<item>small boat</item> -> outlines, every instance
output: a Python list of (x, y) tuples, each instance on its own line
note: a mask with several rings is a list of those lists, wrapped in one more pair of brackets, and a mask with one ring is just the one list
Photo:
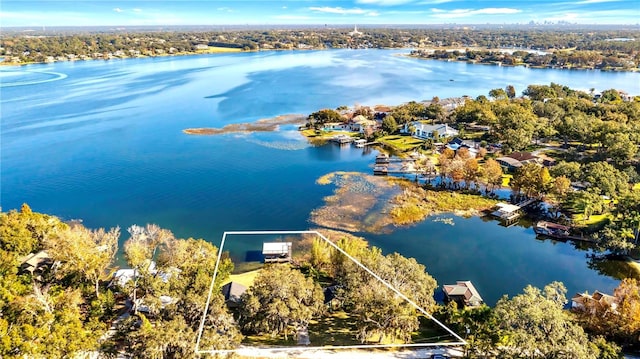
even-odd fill
[(385, 165), (375, 165), (373, 171), (375, 176), (376, 175), (388, 175), (388, 167)]
[(544, 221), (538, 221), (534, 226), (534, 232), (539, 235), (542, 235), (550, 237), (559, 238), (566, 238), (570, 235), (569, 231), (570, 227), (550, 222)]

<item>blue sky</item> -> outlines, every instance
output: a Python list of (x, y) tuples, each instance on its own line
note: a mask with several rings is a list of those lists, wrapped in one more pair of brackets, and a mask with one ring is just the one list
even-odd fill
[(480, 0), (476, 1), (462, 0), (356, 0), (344, 1), (322, 0), (300, 0), (256, 1), (244, 0), (228, 1), (206, 0), (164, 1), (96, 0), (92, 1), (26, 0), (0, 0), (0, 27), (21, 26), (103, 26), (160, 25), (303, 24), (341, 24), (345, 25), (360, 24), (438, 24), (447, 23), (470, 24), (506, 24), (535, 22), (553, 22), (564, 21), (583, 24), (640, 24), (640, 0), (526, 0), (498, 1)]

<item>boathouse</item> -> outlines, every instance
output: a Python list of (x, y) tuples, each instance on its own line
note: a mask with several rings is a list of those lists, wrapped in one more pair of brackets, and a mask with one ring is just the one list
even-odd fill
[(497, 204), (494, 212), (492, 212), (492, 216), (497, 218), (504, 222), (504, 224), (508, 226), (514, 224), (516, 220), (521, 216), (520, 211), (521, 207), (520, 206), (502, 202)]
[(444, 285), (443, 289), (445, 296), (446, 301), (454, 301), (460, 305), (472, 307), (479, 306), (483, 303), (483, 300), (479, 293), (474, 286), (471, 281), (457, 281), (456, 285)]
[(292, 254), (292, 242), (265, 242), (263, 245), (262, 255), (263, 253), (265, 263), (277, 263), (290, 262)]

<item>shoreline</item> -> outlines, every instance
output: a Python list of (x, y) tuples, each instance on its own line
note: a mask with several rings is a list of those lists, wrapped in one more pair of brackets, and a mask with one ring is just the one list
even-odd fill
[[(116, 56), (109, 58), (95, 58), (91, 57), (70, 59), (65, 61), (19, 62), (21, 63), (0, 61), (0, 67), (16, 67), (41, 64), (45, 65), (57, 63), (85, 61), (102, 61), (166, 57), (189, 56), (197, 56), (217, 54), (244, 53), (296, 51), (344, 50), (348, 48), (324, 48), (308, 48), (300, 49), (296, 48), (286, 49), (268, 49), (246, 50), (238, 48), (231, 48), (223, 50), (205, 50), (194, 52), (184, 52), (171, 54), (167, 53), (163, 54), (128, 56)], [(437, 58), (425, 57), (417, 55), (412, 55), (410, 52), (405, 54), (396, 54), (400, 56), (422, 60), (437, 60), (445, 62), (453, 62), (466, 63), (474, 65), (488, 65), (510, 67), (518, 67), (522, 66), (526, 68), (537, 69), (572, 70), (589, 70), (607, 72), (621, 72), (640, 73), (640, 67), (624, 69), (601, 69), (588, 67), (570, 66), (553, 67), (536, 65), (530, 65), (526, 63), (511, 64), (495, 63), (490, 63), (472, 60), (445, 59)], [(417, 48), (413, 47), (386, 47), (382, 48), (352, 49), (351, 50), (425, 50), (429, 51), (444, 50), (444, 51), (453, 50), (463, 51), (468, 48), (462, 49), (457, 47)], [(498, 51), (505, 49), (499, 48), (467, 47), (470, 49), (480, 51)], [(553, 49), (548, 52), (558, 51)], [(521, 51), (527, 51), (526, 48)]]
[(532, 69), (550, 70), (587, 71), (613, 72), (626, 73), (640, 73), (640, 68), (618, 69), (614, 68), (608, 69), (602, 69), (589, 67), (569, 66), (551, 66), (531, 65), (527, 63), (507, 64), (499, 62), (485, 62), (473, 60), (460, 60), (455, 58), (451, 59), (435, 58), (409, 54), (404, 54), (403, 56), (420, 60), (432, 60), (446, 62), (465, 63), (473, 65), (485, 65), (503, 67), (522, 67)]

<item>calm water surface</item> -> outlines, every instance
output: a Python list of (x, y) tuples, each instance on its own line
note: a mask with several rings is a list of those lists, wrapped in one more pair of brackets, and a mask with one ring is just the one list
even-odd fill
[[(309, 215), (334, 188), (314, 184), (319, 176), (337, 170), (370, 172), (374, 154), (331, 146), (312, 147), (290, 127), (275, 133), (194, 137), (180, 132), (186, 127), (217, 127), (290, 113), (308, 113), (324, 107), (360, 104), (397, 104), (411, 100), (487, 94), (490, 89), (514, 85), (520, 93), (529, 83), (546, 84), (554, 82), (585, 90), (615, 88), (640, 95), (640, 74), (526, 69), (416, 60), (398, 56), (399, 51), (338, 51), (246, 53), (205, 56), (62, 63), (29, 66), (0, 70), (1, 140), (1, 206), (6, 211), (27, 202), (37, 211), (55, 214), (65, 219), (82, 218), (88, 227), (129, 226), (133, 224), (156, 223), (182, 237), (201, 237), (218, 244), (223, 230), (307, 229)], [(373, 245), (419, 259), (441, 284), (461, 279), (471, 279), (491, 305), (503, 294), (517, 294), (528, 282), (540, 287), (554, 280), (562, 280), (571, 292), (597, 289), (611, 291), (618, 281), (589, 268), (583, 252), (568, 244), (535, 240), (532, 229), (520, 227), (505, 228), (478, 218), (455, 218), (453, 226), (431, 220), (385, 235), (367, 236)]]

